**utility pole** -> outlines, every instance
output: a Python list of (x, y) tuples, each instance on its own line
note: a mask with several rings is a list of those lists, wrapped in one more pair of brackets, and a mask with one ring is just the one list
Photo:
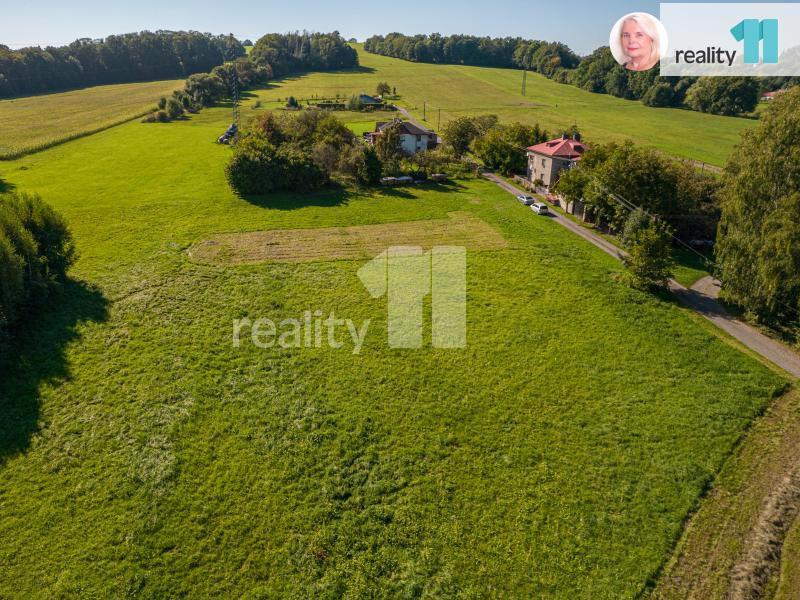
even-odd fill
[(523, 69), (522, 86), (522, 95), (526, 97), (527, 69)]
[(438, 114), (437, 131), (441, 129), (441, 108), (438, 109)]
[(424, 102), (423, 105), (423, 121), (426, 121), (426, 102)]

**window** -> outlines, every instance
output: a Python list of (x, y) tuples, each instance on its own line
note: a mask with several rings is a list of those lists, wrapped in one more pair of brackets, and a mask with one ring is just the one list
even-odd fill
[(546, 159), (542, 158), (541, 163), (543, 167), (544, 167), (546, 163)]

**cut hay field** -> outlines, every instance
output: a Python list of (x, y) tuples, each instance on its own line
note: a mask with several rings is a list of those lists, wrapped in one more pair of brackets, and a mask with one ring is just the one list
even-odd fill
[(755, 120), (709, 115), (686, 110), (649, 108), (637, 101), (629, 101), (602, 94), (593, 94), (572, 86), (556, 83), (538, 74), (528, 73), (526, 97), (521, 94), (521, 70), (415, 63), (367, 53), (357, 44), (361, 66), (356, 72), (318, 73), (288, 78), (256, 93), (265, 105), (291, 95), (301, 98), (323, 95), (348, 97), (362, 91), (372, 94), (378, 82), (385, 81), (398, 89), (399, 103), (421, 119), (425, 113), (429, 127), (438, 128), (440, 107), (442, 123), (457, 116), (494, 113), (505, 121), (518, 121), (529, 124), (539, 123), (550, 131), (558, 132), (576, 123), (587, 139), (604, 142), (631, 139), (638, 143), (651, 145), (671, 154), (721, 166), (736, 143), (742, 130), (755, 124)]
[[(53, 308), (22, 326), (14, 353), (1, 358), (0, 399), (0, 597), (292, 597), (637, 598), (669, 557), (686, 518), (748, 425), (786, 384), (781, 377), (719, 338), (705, 321), (671, 303), (630, 289), (617, 281), (620, 264), (544, 217), (538, 217), (488, 181), (461, 181), (443, 187), (240, 198), (230, 192), (222, 171), (231, 149), (214, 144), (231, 116), (219, 107), (171, 124), (129, 123), (0, 165), (3, 179), (19, 189), (42, 193), (71, 223), (81, 257)], [(468, 346), (461, 350), (388, 348), (385, 299), (372, 300), (356, 275), (365, 260), (329, 260), (320, 247), (314, 261), (205, 265), (187, 256), (191, 245), (225, 234), (306, 230), (310, 245), (334, 227), (380, 226), (371, 233), (411, 222), (447, 220), (450, 213), (467, 214), (504, 241), (468, 252)], [(232, 342), (232, 322), (242, 318), (296, 318), (315, 310), (371, 325), (363, 348), (264, 348)], [(314, 76), (284, 84), (299, 87), (341, 76)]]
[(0, 100), (0, 160), (48, 147), (61, 142), (104, 129), (139, 116), (155, 105), (159, 97), (183, 87), (183, 80), (160, 81), (100, 86), (66, 92), (4, 100)]

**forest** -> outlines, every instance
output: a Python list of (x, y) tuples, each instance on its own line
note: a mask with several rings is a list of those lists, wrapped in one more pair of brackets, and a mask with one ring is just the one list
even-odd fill
[(66, 46), (56, 47), (30, 47), (14, 50), (0, 44), (0, 97), (11, 97), (100, 85), (175, 78), (208, 71), (227, 60), (232, 60), (245, 54), (243, 45), (232, 35), (215, 35), (190, 31), (143, 31), (143, 32), (109, 36), (103, 39), (79, 39)]
[(746, 114), (754, 110), (763, 92), (776, 90), (796, 84), (799, 78), (779, 77), (762, 78), (746, 77), (707, 78), (687, 77), (660, 77), (655, 69), (642, 72), (629, 71), (615, 61), (608, 47), (601, 47), (586, 57), (580, 57), (563, 43), (524, 39), (517, 37), (492, 38), (463, 35), (442, 36), (438, 34), (406, 36), (400, 33), (390, 33), (385, 36), (375, 35), (366, 40), (364, 47), (367, 52), (418, 62), (524, 69), (539, 73), (560, 83), (570, 84), (591, 92), (608, 94), (622, 98), (640, 100), (648, 106), (663, 107), (682, 107), (702, 112), (726, 115)]

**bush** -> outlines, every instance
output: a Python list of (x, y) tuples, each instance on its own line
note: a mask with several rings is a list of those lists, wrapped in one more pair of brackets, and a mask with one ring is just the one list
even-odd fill
[(380, 182), (382, 171), (382, 164), (375, 151), (372, 147), (354, 143), (345, 148), (340, 155), (338, 164), (336, 170), (343, 175), (351, 178), (359, 183), (367, 185), (373, 185)]
[(626, 246), (629, 251), (629, 255), (625, 260), (628, 282), (633, 287), (644, 290), (656, 288), (665, 288), (672, 275), (672, 269), (673, 265), (669, 233), (664, 225), (654, 222), (645, 215), (643, 211), (633, 211), (626, 222), (625, 231)]
[(267, 141), (263, 133), (257, 132), (244, 136), (236, 147), (234, 155), (226, 168), (226, 175), (232, 188), (242, 195), (256, 194), (261, 195), (281, 190), (300, 191), (308, 191), (319, 188), (327, 183), (328, 177), (324, 170), (315, 164), (309, 152), (296, 146), (286, 145), (278, 149)]
[(37, 196), (17, 193), (0, 196), (0, 330), (15, 322), (22, 310), (43, 302), (51, 288), (65, 278), (67, 270), (74, 260), (75, 252), (70, 233), (63, 219)]
[(179, 117), (183, 114), (184, 110), (183, 106), (178, 100), (174, 98), (170, 98), (167, 102), (165, 112), (167, 116), (168, 120), (173, 120)]
[(7, 195), (5, 202), (14, 209), (23, 225), (32, 235), (37, 245), (40, 261), (42, 265), (44, 276), (49, 280), (65, 278), (67, 270), (73, 263), (76, 257), (76, 252), (73, 240), (66, 222), (63, 217), (42, 200), (38, 195), (17, 192)]
[(0, 230), (0, 334), (7, 325), (14, 321), (18, 307), (22, 304), (25, 296), (24, 275), (25, 262), (15, 251), (14, 247), (9, 238), (5, 235), (4, 231)]

